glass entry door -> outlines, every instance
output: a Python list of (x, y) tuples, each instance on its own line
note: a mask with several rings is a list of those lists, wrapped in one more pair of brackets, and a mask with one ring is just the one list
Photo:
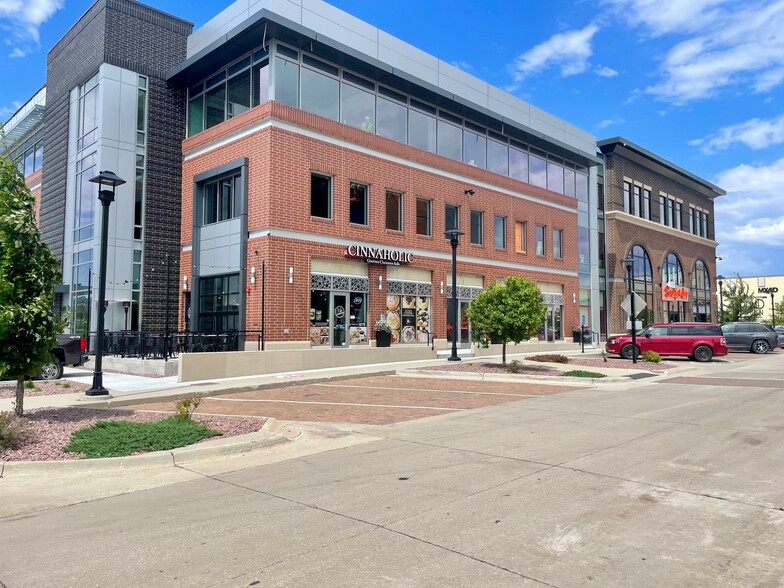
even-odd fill
[(332, 347), (343, 347), (347, 346), (347, 325), (348, 313), (347, 309), (348, 293), (332, 293), (332, 303), (331, 307), (332, 311)]
[(458, 341), (461, 348), (470, 348), (471, 344), (471, 327), (470, 322), (467, 316), (467, 311), (471, 301), (458, 300), (459, 311), (458, 322), (460, 326), (460, 337)]

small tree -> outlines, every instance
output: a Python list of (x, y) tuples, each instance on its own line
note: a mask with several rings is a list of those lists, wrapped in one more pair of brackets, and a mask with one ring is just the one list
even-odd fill
[(16, 165), (4, 156), (0, 157), (0, 377), (9, 377), (16, 380), (15, 414), (20, 417), (24, 414), (24, 379), (37, 374), (45, 363), (51, 360), (50, 350), (55, 344), (57, 335), (64, 326), (53, 310), (54, 287), (60, 280), (59, 262), (48, 247), (42, 243), (34, 214), (34, 199)]
[(771, 326), (784, 325), (784, 301), (775, 304), (774, 309), (775, 307), (775, 320), (776, 324)]
[(720, 322), (755, 321), (761, 317), (761, 311), (758, 307), (755, 295), (751, 291), (749, 285), (736, 274), (736, 279), (726, 280), (722, 289), (724, 306), (720, 318)]
[(519, 343), (536, 335), (546, 310), (541, 292), (534, 284), (523, 278), (513, 276), (506, 279), (503, 284), (492, 284), (471, 302), (467, 314), (474, 330), (474, 341), (486, 348), (491, 340), (500, 340), (502, 344), (502, 364), (506, 366), (506, 347), (509, 342)]

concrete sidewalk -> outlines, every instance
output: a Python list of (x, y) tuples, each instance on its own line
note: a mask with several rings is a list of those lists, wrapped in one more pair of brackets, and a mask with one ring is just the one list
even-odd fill
[[(335, 379), (343, 379), (362, 376), (401, 373), (410, 374), (422, 367), (445, 364), (446, 360), (441, 358), (433, 360), (407, 361), (331, 368), (219, 379), (182, 383), (177, 382), (175, 377), (150, 377), (104, 372), (103, 377), (104, 386), (110, 391), (110, 397), (88, 397), (81, 393), (76, 393), (41, 396), (25, 396), (25, 406), (26, 410), (53, 407), (110, 408), (157, 401), (173, 400), (185, 395), (198, 393), (207, 396)], [(596, 383), (610, 384), (630, 375), (646, 371), (642, 365), (636, 369), (600, 368), (579, 368), (603, 373), (608, 377), (601, 380), (580, 381), (576, 378), (568, 378), (569, 385), (592, 385)], [(92, 383), (92, 372), (82, 369), (68, 368), (63, 376), (66, 380), (88, 384)], [(541, 383), (543, 378), (554, 383), (565, 378), (517, 375), (508, 376), (494, 376), (499, 382), (508, 377), (510, 381), (522, 382), (528, 381)], [(592, 348), (584, 354), (576, 351), (562, 353), (567, 356), (600, 357), (600, 349)], [(466, 362), (482, 362), (499, 360), (501, 356), (486, 356), (462, 360)], [(576, 368), (567, 364), (536, 363), (537, 365), (567, 370)], [(13, 399), (0, 399), (0, 411), (12, 410)], [(523, 359), (531, 355), (541, 355), (541, 351), (533, 353), (508, 355), (506, 360)], [(473, 378), (476, 374), (464, 373), (454, 377)], [(433, 376), (449, 377), (448, 374), (433, 372)]]

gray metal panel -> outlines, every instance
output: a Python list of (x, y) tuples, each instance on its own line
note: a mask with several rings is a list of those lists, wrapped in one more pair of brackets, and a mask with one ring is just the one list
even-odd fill
[(378, 58), (378, 29), (332, 6), (319, 1), (309, 0), (303, 0), (302, 18), (301, 24), (306, 27), (311, 28), (332, 39), (374, 58)]

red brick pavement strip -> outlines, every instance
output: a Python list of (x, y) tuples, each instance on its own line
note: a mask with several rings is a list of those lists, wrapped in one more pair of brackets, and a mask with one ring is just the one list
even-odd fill
[[(346, 380), (340, 383), (310, 384), (207, 397), (197, 413), (204, 414), (267, 416), (289, 421), (340, 422), (363, 424), (386, 424), (521, 400), (535, 396), (571, 391), (577, 388), (550, 385), (465, 381), (446, 382), (440, 379), (409, 378), (398, 376), (381, 376)], [(172, 406), (168, 402), (134, 406), (136, 410), (172, 411)]]

